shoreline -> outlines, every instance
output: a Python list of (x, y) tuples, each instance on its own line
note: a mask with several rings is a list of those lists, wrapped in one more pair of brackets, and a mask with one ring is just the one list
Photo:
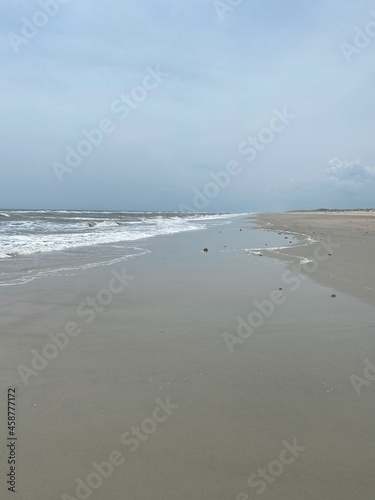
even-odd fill
[(373, 250), (375, 243), (375, 215), (348, 212), (294, 212), (282, 213), (259, 214), (252, 219), (257, 224), (257, 229), (270, 230), (287, 234), (304, 235), (298, 239), (302, 241), (306, 236), (311, 239), (311, 244), (298, 244), (289, 248), (266, 250), (268, 248), (262, 249), (263, 256), (278, 259), (289, 263), (289, 267), (297, 272), (301, 270), (301, 259), (308, 261), (314, 260), (314, 252), (323, 243), (332, 250), (327, 252), (330, 258), (321, 261), (314, 272), (309, 275), (319, 284), (333, 288), (339, 292), (348, 294), (368, 303), (374, 305), (375, 301), (375, 270), (373, 264)]

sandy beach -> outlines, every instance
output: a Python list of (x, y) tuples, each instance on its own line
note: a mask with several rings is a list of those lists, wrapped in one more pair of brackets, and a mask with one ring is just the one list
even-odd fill
[[(5, 416), (7, 388), (17, 387), (17, 492), (9, 493), (3, 478), (0, 497), (27, 500), (53, 499), (162, 500), (252, 500), (258, 497), (267, 500), (372, 500), (374, 488), (375, 380), (374, 321), (374, 269), (372, 265), (375, 217), (287, 213), (240, 218), (227, 225), (202, 231), (159, 237), (141, 244), (149, 253), (122, 263), (90, 269), (74, 276), (55, 276), (1, 289), (1, 413)], [(274, 252), (275, 241), (285, 241), (287, 248)], [(2, 460), (1, 474), (5, 477), (9, 465)], [(6, 424), (3, 418), (2, 443), (6, 443)], [(262, 250), (251, 251), (260, 241)]]
[(375, 222), (374, 88), (375, 6), (370, 0), (335, 2), (212, 0), (112, 0), (105, 2), (58, 0), (3, 0), (1, 16), (2, 36), (1, 108), (0, 263), (0, 500), (375, 500)]
[(332, 241), (334, 246), (330, 252), (332, 258), (320, 262), (316, 272), (310, 273), (312, 277), (322, 284), (333, 287), (342, 292), (355, 296), (373, 305), (375, 304), (375, 268), (372, 263), (372, 251), (375, 241), (375, 214), (359, 212), (313, 213), (300, 213), (295, 212), (282, 214), (264, 214), (257, 217), (257, 223), (259, 227), (289, 234), (307, 234), (315, 243), (311, 246), (299, 247), (292, 249), (284, 249), (277, 252), (277, 257), (298, 264), (298, 257), (311, 258), (312, 252), (322, 241)]

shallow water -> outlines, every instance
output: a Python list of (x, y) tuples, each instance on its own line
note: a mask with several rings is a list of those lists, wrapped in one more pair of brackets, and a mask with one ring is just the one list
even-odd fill
[[(177, 234), (199, 232), (214, 229), (219, 237), (221, 227), (226, 226), (237, 233), (241, 227), (245, 231), (253, 225), (244, 218), (244, 214), (192, 214), (149, 212), (108, 212), (28, 211), (18, 211), (10, 210), (1, 212), (0, 219), (0, 286), (6, 286), (25, 283), (40, 278), (57, 275), (72, 275), (94, 267), (111, 265), (132, 258), (139, 257), (155, 250), (158, 239)], [(279, 234), (263, 230), (254, 230), (247, 234), (246, 243), (244, 237), (235, 250), (255, 249), (289, 246), (299, 241), (296, 235)], [(223, 251), (228, 247), (223, 245)]]

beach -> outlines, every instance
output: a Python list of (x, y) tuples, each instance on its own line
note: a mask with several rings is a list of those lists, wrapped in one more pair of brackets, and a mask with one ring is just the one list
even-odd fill
[[(372, 263), (372, 250), (375, 240), (375, 213), (355, 212), (338, 212), (331, 213), (319, 212), (314, 213), (292, 212), (281, 214), (263, 214), (257, 218), (259, 226), (279, 232), (286, 231), (290, 234), (296, 233), (308, 235), (312, 240), (316, 241), (315, 248), (322, 241), (333, 241), (335, 246), (331, 250), (332, 258), (322, 261), (316, 271), (311, 275), (321, 284), (333, 287), (342, 292), (352, 295), (373, 305), (375, 304), (375, 268)], [(278, 258), (295, 263), (294, 256), (301, 256), (310, 259), (312, 254), (310, 245), (306, 247), (298, 247), (294, 249), (284, 249), (277, 252)]]
[[(78, 272), (47, 273), (28, 281), (1, 288), (1, 412), (5, 416), (7, 388), (16, 387), (17, 483), (16, 494), (7, 491), (5, 479), (9, 465), (2, 462), (1, 498), (70, 500), (74, 499), (247, 500), (260, 497), (269, 500), (372, 500), (375, 483), (373, 471), (375, 428), (375, 389), (373, 249), (375, 222), (374, 216), (285, 213), (236, 217), (201, 230), (167, 234), (137, 241), (138, 254), (120, 261), (118, 246), (110, 264), (83, 268)], [(7, 426), (4, 421), (1, 436), (5, 448)], [(82, 250), (74, 258), (81, 259)]]

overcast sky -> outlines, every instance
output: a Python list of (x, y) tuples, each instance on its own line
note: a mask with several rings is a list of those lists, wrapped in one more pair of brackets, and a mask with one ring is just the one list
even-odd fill
[[(143, 210), (177, 210), (183, 205), (208, 211), (245, 212), (333, 207), (375, 207), (375, 159), (374, 136), (375, 97), (374, 75), (375, 37), (375, 5), (369, 0), (107, 0), (40, 0), (0, 0), (0, 43), (1, 163), (0, 208), (37, 208)], [(89, 144), (83, 132), (101, 128), (106, 131), (90, 137), (96, 145)], [(221, 186), (213, 183), (212, 176), (228, 168), (230, 173), (219, 175)], [(84, 155), (68, 155), (78, 148)], [(368, 32), (359, 37), (357, 28)]]

